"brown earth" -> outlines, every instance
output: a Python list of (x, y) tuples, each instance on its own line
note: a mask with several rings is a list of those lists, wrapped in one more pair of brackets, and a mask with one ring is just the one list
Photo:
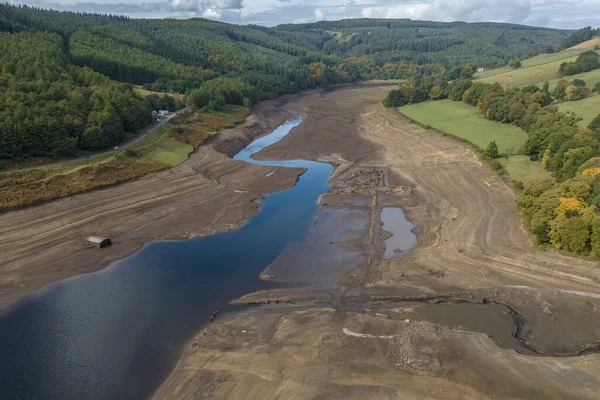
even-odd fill
[[(600, 269), (597, 261), (572, 258), (551, 250), (536, 250), (515, 205), (513, 192), (479, 161), (477, 153), (438, 133), (419, 127), (394, 110), (384, 110), (379, 103), (389, 88), (321, 93), (290, 99), (284, 107), (302, 112), (305, 121), (281, 141), (257, 154), (256, 159), (311, 159), (335, 164), (331, 192), (321, 197), (321, 210), (304, 242), (291, 244), (262, 274), (264, 278), (310, 286), (309, 292), (281, 290), (251, 294), (236, 302), (254, 304), (251, 310), (230, 314), (207, 327), (191, 341), (179, 365), (156, 394), (156, 398), (264, 398), (541, 399), (595, 399), (600, 391), (600, 286)], [(383, 207), (403, 207), (409, 220), (418, 226), (419, 247), (398, 259), (382, 260), (383, 240), (390, 235), (382, 229), (379, 214)]]

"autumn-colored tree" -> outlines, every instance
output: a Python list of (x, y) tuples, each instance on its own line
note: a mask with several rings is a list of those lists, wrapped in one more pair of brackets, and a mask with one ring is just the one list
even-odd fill
[(554, 210), (554, 214), (558, 216), (563, 214), (572, 215), (577, 213), (584, 208), (584, 204), (576, 198), (559, 198), (560, 203), (559, 206)]
[(434, 86), (431, 90), (429, 94), (430, 99), (433, 100), (437, 100), (441, 99), (444, 93), (443, 89), (442, 88), (438, 86)]

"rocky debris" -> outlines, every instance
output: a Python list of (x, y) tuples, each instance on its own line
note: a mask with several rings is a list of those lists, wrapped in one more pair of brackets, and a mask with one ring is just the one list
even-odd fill
[(407, 325), (391, 339), (388, 352), (388, 361), (393, 368), (404, 373), (424, 375), (432, 375), (442, 364), (441, 360), (445, 350), (442, 341), (447, 333), (447, 329), (431, 323), (425, 322), (418, 322), (413, 324)]
[(412, 195), (412, 188), (409, 186), (400, 186), (392, 188), (387, 188), (386, 179), (387, 172), (383, 169), (371, 168), (355, 168), (341, 176), (339, 181), (333, 184), (330, 194), (339, 196), (352, 197), (362, 195), (389, 194), (401, 197), (406, 197)]
[(334, 184), (331, 190), (330, 194), (352, 197), (358, 195), (370, 195), (375, 194), (377, 189), (385, 186), (385, 172), (381, 169), (367, 169), (362, 168), (358, 169), (355, 169), (349, 172), (347, 177)]

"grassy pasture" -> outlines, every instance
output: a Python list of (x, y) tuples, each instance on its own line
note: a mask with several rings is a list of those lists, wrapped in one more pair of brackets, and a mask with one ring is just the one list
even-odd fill
[[(578, 55), (583, 51), (580, 50), (565, 50), (565, 51), (557, 53), (542, 54), (522, 61), (522, 67), (516, 70), (509, 67), (503, 67), (482, 72), (475, 75), (476, 78), (485, 81), (491, 77), (524, 70), (546, 64), (551, 63), (558, 63), (558, 66), (563, 62), (570, 60), (575, 60)], [(557, 67), (556, 71), (558, 71), (558, 67)]]
[(428, 125), (439, 130), (467, 140), (484, 150), (490, 142), (495, 140), (501, 152), (516, 152), (523, 146), (527, 139), (527, 134), (518, 127), (488, 120), (479, 114), (476, 108), (460, 102), (454, 102), (450, 100), (431, 101), (402, 107), (398, 110), (410, 118), (422, 124)]
[[(544, 81), (549, 81), (551, 91), (555, 86), (559, 78), (557, 76), (561, 63), (575, 61), (578, 55), (585, 51), (594, 49), (595, 45), (600, 45), (600, 38), (595, 38), (563, 51), (556, 53), (541, 54), (526, 60), (522, 61), (522, 67), (518, 69), (513, 69), (509, 67), (504, 67), (483, 72), (475, 75), (476, 79), (486, 83), (493, 83), (497, 82), (506, 87), (525, 86), (523, 85), (536, 84), (543, 85)], [(590, 84), (585, 78), (586, 77), (590, 80), (598, 74), (600, 81), (600, 74), (592, 72), (579, 75), (584, 75), (583, 79)], [(580, 76), (573, 76), (566, 79), (572, 80)]]
[[(571, 82), (575, 79), (581, 79), (585, 81), (588, 88), (593, 89), (594, 85), (598, 82), (600, 82), (600, 69), (593, 70), (583, 73), (570, 76), (566, 76), (563, 78), (557, 78), (549, 81), (549, 89), (551, 92), (556, 88), (557, 82), (561, 79), (565, 79)], [(539, 82), (538, 84), (539, 88), (543, 86), (544, 82)]]
[[(507, 68), (507, 70), (502, 69), (489, 71), (490, 73), (498, 70), (498, 73), (488, 75), (484, 78), (477, 77), (479, 81), (486, 83), (500, 83), (504, 88), (517, 87), (525, 85), (543, 83), (546, 81), (551, 81), (557, 79), (558, 72), (561, 64), (564, 62), (572, 62), (576, 60), (577, 56), (573, 56), (543, 63), (538, 63), (529, 67), (525, 66), (518, 69)], [(548, 56), (555, 56), (553, 54)]]
[(591, 122), (594, 118), (600, 114), (600, 94), (597, 94), (578, 101), (566, 102), (559, 104), (559, 110), (563, 112), (571, 112), (582, 118), (584, 119), (579, 125), (587, 127)]

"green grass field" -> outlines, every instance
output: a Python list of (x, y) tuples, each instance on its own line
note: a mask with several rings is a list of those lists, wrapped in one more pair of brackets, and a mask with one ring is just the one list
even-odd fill
[(513, 69), (509, 68), (489, 71), (491, 73), (498, 70), (498, 73), (482, 78), (477, 77), (479, 81), (486, 83), (499, 83), (504, 87), (515, 87), (533, 84), (543, 83), (546, 81), (556, 80), (561, 63), (566, 62), (571, 62), (577, 60), (575, 55), (570, 57), (533, 65), (529, 67), (525, 66), (525, 60), (524, 66), (518, 69)]
[(509, 73), (514, 73), (518, 71), (524, 71), (531, 68), (551, 63), (558, 63), (556, 71), (558, 71), (558, 67), (561, 63), (571, 59), (575, 60), (578, 55), (583, 51), (581, 50), (567, 50), (558, 53), (542, 54), (522, 61), (522, 67), (516, 70), (509, 67), (504, 67), (486, 71), (476, 74), (476, 78), (485, 81), (494, 76), (503, 75)]
[(579, 125), (587, 127), (591, 122), (594, 118), (600, 114), (600, 94), (597, 94), (590, 97), (577, 101), (567, 102), (561, 103), (558, 107), (560, 111), (565, 112), (571, 112), (584, 119)]
[(174, 127), (169, 121), (141, 140), (118, 154), (118, 158), (141, 162), (157, 162), (166, 164), (171, 167), (175, 166), (187, 160), (188, 156), (193, 150), (192, 146), (175, 140), (170, 137), (169, 132)]
[(517, 155), (506, 158), (499, 159), (499, 161), (507, 172), (515, 179), (524, 182), (524, 183), (530, 180), (540, 178), (551, 178), (550, 173), (542, 167), (540, 162), (535, 161), (531, 161), (529, 157), (524, 155)]
[(479, 114), (476, 108), (460, 102), (454, 102), (450, 100), (432, 101), (401, 107), (399, 111), (418, 122), (467, 140), (484, 150), (490, 142), (495, 140), (501, 152), (517, 152), (523, 146), (527, 139), (527, 134), (516, 126), (499, 123), (488, 120)]

